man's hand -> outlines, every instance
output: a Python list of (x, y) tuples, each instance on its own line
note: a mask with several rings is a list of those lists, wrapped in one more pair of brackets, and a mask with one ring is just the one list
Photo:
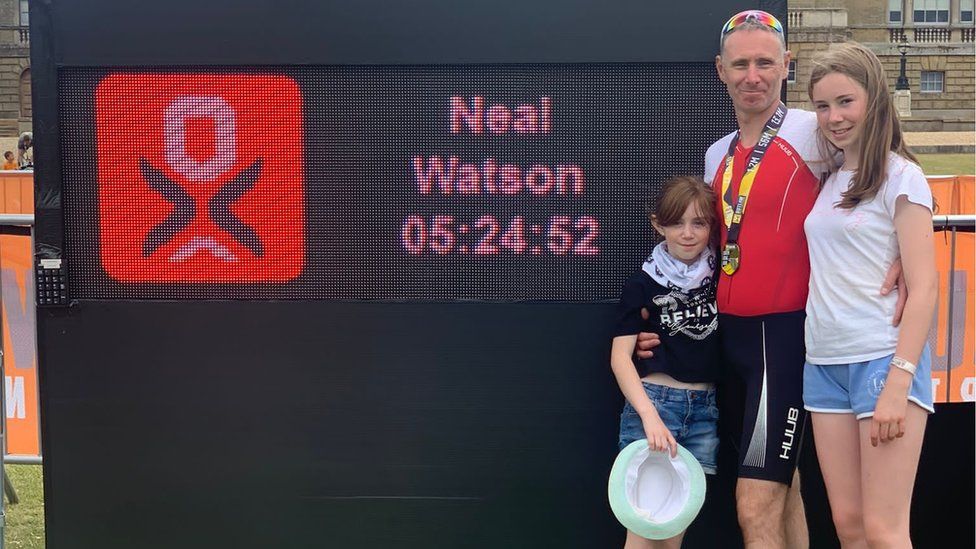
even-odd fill
[(894, 314), (892, 321), (892, 326), (899, 326), (904, 309), (907, 300), (908, 292), (904, 277), (901, 259), (897, 258), (892, 264), (887, 272), (881, 288), (880, 294), (884, 296), (888, 295), (892, 290), (899, 289)]
[[(636, 354), (639, 359), (648, 359), (653, 357), (652, 349), (658, 346), (661, 342), (657, 333), (642, 332), (638, 334), (636, 346)], [(646, 308), (641, 308), (641, 316), (645, 321), (649, 319), (649, 313)]]

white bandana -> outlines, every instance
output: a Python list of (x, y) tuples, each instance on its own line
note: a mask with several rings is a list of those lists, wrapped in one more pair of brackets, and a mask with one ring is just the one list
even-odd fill
[(679, 289), (686, 292), (700, 288), (712, 282), (716, 265), (715, 252), (707, 245), (697, 260), (689, 265), (675, 258), (667, 251), (666, 242), (660, 242), (653, 250), (651, 254), (643, 264), (642, 269), (655, 281), (666, 288)]

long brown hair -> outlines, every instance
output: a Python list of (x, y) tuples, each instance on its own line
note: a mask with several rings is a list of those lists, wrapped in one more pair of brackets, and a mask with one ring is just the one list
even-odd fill
[[(861, 202), (873, 198), (880, 189), (886, 178), (887, 157), (891, 151), (917, 164), (917, 160), (906, 146), (900, 126), (900, 122), (888, 89), (885, 72), (877, 56), (867, 48), (855, 42), (848, 42), (828, 50), (813, 60), (808, 92), (812, 100), (813, 87), (829, 73), (841, 73), (857, 83), (867, 92), (867, 110), (862, 125), (858, 147), (858, 164), (849, 189), (842, 193), (842, 199), (836, 207), (852, 209)], [(823, 150), (836, 150), (827, 140), (818, 127), (818, 139)]]

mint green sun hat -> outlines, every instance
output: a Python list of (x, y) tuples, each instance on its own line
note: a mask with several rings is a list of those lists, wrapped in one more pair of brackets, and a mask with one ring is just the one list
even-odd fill
[(668, 452), (651, 451), (645, 438), (630, 444), (620, 452), (613, 465), (608, 484), (609, 503), (616, 518), (627, 529), (644, 538), (656, 540), (668, 539), (684, 531), (696, 517), (704, 502), (706, 488), (704, 471), (699, 463), (687, 449), (679, 445), (676, 458), (672, 458)]

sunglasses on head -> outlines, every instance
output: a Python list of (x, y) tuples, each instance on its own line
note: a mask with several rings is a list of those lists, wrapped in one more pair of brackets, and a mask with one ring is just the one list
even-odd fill
[(747, 10), (736, 14), (727, 21), (722, 30), (721, 35), (724, 36), (728, 34), (737, 27), (747, 22), (755, 22), (770, 28), (783, 35), (783, 27), (779, 20), (771, 14), (767, 12), (759, 10)]

